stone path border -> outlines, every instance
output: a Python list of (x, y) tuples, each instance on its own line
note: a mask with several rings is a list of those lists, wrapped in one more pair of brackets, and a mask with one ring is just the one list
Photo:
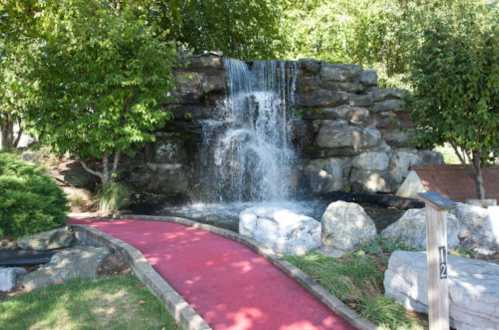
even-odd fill
[(104, 246), (123, 257), (132, 269), (134, 273), (143, 284), (156, 296), (164, 303), (167, 309), (174, 318), (177, 323), (185, 330), (213, 330), (206, 322), (191, 306), (184, 298), (177, 293), (159, 273), (154, 270), (140, 251), (127, 243), (124, 242), (98, 230), (85, 225), (71, 224), (71, 228), (73, 229), (78, 240), (83, 243), (100, 246)]
[[(303, 287), (332, 311), (345, 319), (355, 327), (361, 330), (367, 330), (378, 329), (378, 327), (369, 321), (363, 318), (330, 293), (309, 276), (290, 263), (278, 257), (276, 253), (270, 249), (261, 247), (257, 242), (250, 238), (242, 236), (235, 232), (206, 224), (199, 223), (185, 218), (170, 216), (126, 215), (121, 215), (120, 219), (161, 221), (172, 222), (208, 231), (229, 239), (239, 242), (265, 258), (275, 266), (295, 280)], [(92, 228), (82, 225), (71, 225), (79, 230), (84, 229), (91, 231), (93, 235), (97, 235), (107, 240), (111, 239), (113, 244), (120, 243), (121, 246), (127, 246), (127, 248), (136, 251), (135, 255), (139, 255), (140, 262), (148, 265), (150, 270), (137, 276), (157, 295), (164, 300), (168, 308), (179, 322), (183, 329), (193, 330), (196, 329), (211, 329), (206, 323), (182, 297), (149, 265), (143, 255), (137, 250), (130, 245)], [(155, 273), (155, 281), (158, 282), (158, 278), (169, 288), (168, 293), (173, 293), (174, 301), (181, 306), (180, 313), (175, 303), (168, 301), (169, 296), (161, 295), (155, 292), (156, 285), (147, 284), (150, 280), (143, 281), (143, 276)], [(201, 326), (200, 321), (206, 325), (206, 328), (200, 327), (188, 327), (191, 326)], [(193, 311), (186, 314), (182, 319), (182, 311), (189, 311)], [(97, 242), (104, 243), (101, 238)], [(135, 267), (132, 267), (136, 273)]]

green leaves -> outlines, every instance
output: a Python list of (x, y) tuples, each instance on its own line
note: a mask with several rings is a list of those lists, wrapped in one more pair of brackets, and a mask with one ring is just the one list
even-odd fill
[(38, 82), (38, 102), (28, 115), (43, 142), (49, 144), (60, 153), (70, 152), (84, 158), (101, 158), (105, 155), (121, 152), (128, 152), (138, 145), (153, 139), (153, 131), (165, 123), (170, 115), (159, 107), (166, 99), (167, 93), (173, 88), (172, 69), (175, 63), (176, 52), (173, 44), (159, 40), (145, 20), (126, 7), (118, 10), (101, 1), (66, 0), (62, 1), (49, 1), (39, 17), (39, 39), (41, 46), (36, 58), (34, 77)]
[(414, 86), (413, 117), (420, 130), (422, 138), (435, 144), (449, 142), (469, 151), (478, 150), (484, 155), (488, 155), (499, 150), (499, 114), (498, 110), (499, 98), (499, 28), (496, 9), (484, 6), (477, 3), (456, 1), (447, 11), (433, 17), (433, 21), (425, 29), (420, 46), (414, 52), (410, 78)]

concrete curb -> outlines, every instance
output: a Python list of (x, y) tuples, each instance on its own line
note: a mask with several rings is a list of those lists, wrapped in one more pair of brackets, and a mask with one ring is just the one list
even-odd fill
[(184, 300), (182, 296), (177, 293), (160, 274), (156, 272), (139, 250), (128, 244), (96, 229), (83, 225), (74, 224), (70, 225), (79, 241), (85, 244), (90, 244), (100, 246), (105, 246), (113, 252), (122, 255), (140, 281), (149, 288), (149, 290), (161, 300), (179, 325), (185, 330), (213, 330), (206, 322), (192, 307), (189, 303)]
[(238, 242), (246, 246), (266, 259), (290, 277), (297, 281), (303, 287), (331, 310), (342, 317), (358, 329), (363, 330), (367, 330), (378, 329), (378, 327), (369, 321), (363, 318), (330, 293), (309, 276), (296, 267), (284, 260), (280, 259), (276, 253), (270, 249), (261, 247), (257, 242), (250, 238), (242, 236), (237, 233), (224, 229), (205, 224), (200, 223), (179, 217), (171, 216), (124, 215), (119, 218), (125, 219), (163, 221), (167, 221), (205, 230)]

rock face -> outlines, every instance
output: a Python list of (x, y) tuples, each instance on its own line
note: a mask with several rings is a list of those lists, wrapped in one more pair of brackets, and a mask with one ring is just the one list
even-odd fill
[(37, 250), (41, 251), (46, 250), (56, 249), (69, 247), (74, 241), (74, 236), (71, 230), (67, 227), (63, 227), (33, 235), (24, 237), (18, 240), (17, 243), (18, 247), (22, 249), (26, 249)]
[[(448, 256), (448, 263), (451, 326), (459, 330), (473, 330), (477, 329), (490, 330), (497, 329), (499, 322), (499, 272), (499, 265), (483, 261), (453, 256)], [(428, 288), (426, 254), (422, 252), (416, 252), (396, 251), (391, 255), (384, 279), (385, 295), (396, 300), (408, 309), (426, 313), (428, 304), (427, 293)]]
[(26, 275), (22, 278), (21, 285), (28, 291), (53, 284), (59, 284), (74, 278), (86, 278), (91, 279), (96, 277), (98, 269), (103, 261), (109, 254), (109, 250), (103, 247), (82, 247), (84, 246), (63, 250), (57, 253), (51, 258), (50, 262), (36, 270)]
[[(381, 233), (383, 237), (399, 241), (413, 248), (424, 250), (426, 249), (426, 220), (425, 209), (408, 209), (400, 219), (386, 228)], [(459, 235), (461, 226), (458, 219), (453, 214), (448, 213), (446, 218), (447, 226), (447, 234), (448, 246), (452, 248), (459, 246)]]
[(376, 235), (376, 228), (374, 223), (361, 206), (355, 203), (350, 203), (341, 201), (337, 201), (329, 205), (322, 217), (322, 230), (321, 234), (322, 242), (325, 246), (336, 250), (345, 251), (353, 250), (358, 245), (372, 240)]
[(499, 253), (499, 206), (494, 206), (487, 208), (460, 203), (459, 202), (454, 212), (455, 212), (461, 225), (461, 229), (459, 233), (459, 237), (462, 242), (461, 244), (479, 254), (484, 255), (491, 255)]
[[(295, 62), (296, 81), (293, 98), (294, 106), (289, 108), (286, 115), (292, 136), (292, 143), (300, 157), (295, 161), (297, 182), (303, 182), (301, 189), (306, 193), (324, 193), (336, 190), (346, 190), (376, 192), (395, 192), (408, 174), (410, 166), (424, 162), (436, 163), (436, 159), (429, 158), (412, 146), (413, 126), (404, 99), (406, 92), (398, 89), (383, 89), (377, 87), (377, 75), (375, 71), (348, 64), (331, 64), (315, 60), (305, 59)], [(139, 210), (155, 208), (157, 203), (177, 204), (192, 201), (205, 201), (206, 191), (211, 191), (203, 179), (208, 163), (205, 152), (212, 152), (217, 140), (206, 129), (208, 122), (220, 122), (220, 108), (225, 104), (228, 91), (223, 57), (213, 53), (185, 59), (183, 65), (175, 71), (177, 87), (173, 93), (175, 100), (165, 104), (163, 109), (172, 113), (174, 117), (164, 128), (156, 132), (156, 141), (147, 145), (133, 156), (123, 160), (122, 179), (132, 193), (132, 202)], [(372, 157), (376, 158), (376, 164), (369, 164)]]
[(18, 277), (25, 274), (26, 272), (27, 271), (23, 268), (15, 267), (11, 267), (7, 268), (0, 268), (0, 292), (6, 292), (11, 291), (16, 288), (17, 280)]
[(264, 246), (272, 249), (278, 253), (294, 255), (300, 255), (305, 253), (320, 246), (320, 237), (321, 225), (317, 220), (302, 214), (300, 214), (288, 209), (277, 207), (266, 207), (262, 206), (247, 209), (240, 213), (239, 233), (244, 236), (250, 237)]

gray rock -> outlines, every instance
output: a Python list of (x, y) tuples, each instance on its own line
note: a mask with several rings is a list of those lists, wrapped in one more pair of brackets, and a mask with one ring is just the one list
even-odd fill
[[(450, 309), (451, 327), (460, 330), (493, 330), (498, 329), (499, 321), (499, 271), (499, 265), (483, 261), (453, 256), (448, 256), (448, 265)], [(428, 306), (428, 291), (426, 254), (422, 252), (416, 252), (396, 251), (391, 255), (384, 279), (385, 295), (394, 299), (404, 305), (407, 309), (427, 314)]]
[(375, 102), (384, 101), (382, 100), (391, 99), (402, 99), (408, 94), (407, 91), (399, 89), (394, 88), (390, 88), (380, 89), (377, 88), (373, 89), (373, 97)]
[(299, 66), (304, 72), (312, 74), (317, 74), (320, 72), (321, 64), (319, 61), (312, 59), (301, 59), (297, 62)]
[(26, 274), (26, 270), (24, 268), (16, 267), (9, 267), (7, 268), (0, 268), (0, 292), (8, 292), (13, 290), (16, 288), (17, 280), (18, 277), (23, 275)]
[(360, 77), (360, 82), (365, 85), (368, 86), (373, 86), (377, 85), (378, 77), (377, 72), (374, 70), (365, 70), (361, 72)]
[(348, 104), (353, 106), (362, 107), (369, 107), (373, 105), (374, 101), (372, 94), (373, 93), (369, 93), (367, 94), (349, 94), (348, 97)]
[(355, 203), (350, 203), (342, 201), (330, 203), (322, 217), (322, 233), (321, 231), (322, 242), (325, 246), (342, 251), (348, 251), (352, 250), (360, 244), (370, 241), (376, 236), (376, 228), (374, 223), (361, 206)]
[(102, 262), (110, 253), (108, 249), (103, 247), (98, 247), (83, 246), (64, 250), (57, 253), (51, 258), (50, 262), (36, 270), (24, 276), (20, 282), (24, 289), (28, 291), (54, 284), (59, 284), (74, 278), (92, 279), (97, 276), (97, 271)]
[(393, 111), (395, 112), (404, 110), (404, 103), (402, 100), (396, 99), (387, 99), (387, 100), (376, 102), (372, 108), (373, 113), (374, 112), (384, 112)]
[(352, 124), (357, 125), (367, 124), (369, 117), (369, 113), (368, 109), (361, 107), (356, 107), (348, 105), (342, 105), (337, 107), (316, 108), (316, 109), (305, 110), (304, 114), (304, 118), (309, 120), (328, 119), (332, 120), (341, 119), (345, 120)]
[(422, 163), (422, 158), (420, 155), (418, 150), (414, 149), (401, 149), (394, 151), (390, 160), (390, 173), (395, 182), (399, 184), (409, 175), (410, 167)]
[(354, 93), (359, 93), (364, 92), (366, 88), (367, 87), (359, 82), (350, 82), (346, 81), (344, 82), (332, 81), (322, 80), (320, 84), (320, 86), (326, 89), (331, 90), (338, 91), (342, 91)]
[(318, 146), (326, 148), (337, 148), (346, 147), (351, 148), (357, 151), (376, 146), (381, 143), (381, 134), (376, 128), (367, 128), (348, 125), (346, 121), (337, 121), (325, 120), (321, 122), (319, 132), (316, 141)]
[(396, 195), (400, 197), (411, 198), (417, 198), (419, 193), (427, 192), (427, 188), (422, 184), (421, 180), (415, 171), (410, 171), (406, 178), (397, 190)]
[(212, 53), (209, 53), (198, 56), (194, 56), (190, 59), (190, 63), (188, 64), (189, 68), (196, 69), (205, 69), (203, 70), (210, 69), (223, 69), (223, 59), (224, 58), (219, 55)]
[(244, 210), (240, 215), (239, 228), (239, 234), (252, 238), (264, 246), (270, 248), (278, 253), (296, 255), (301, 255), (320, 246), (320, 233), (321, 227), (320, 222), (310, 217), (285, 208), (270, 206), (258, 206)]
[(317, 193), (324, 193), (336, 191), (345, 190), (348, 181), (348, 177), (351, 166), (351, 162), (349, 158), (330, 158), (328, 159), (322, 159), (312, 160), (305, 168), (304, 172), (312, 192)]
[(421, 159), (420, 163), (418, 164), (423, 165), (430, 164), (439, 165), (444, 164), (444, 160), (442, 154), (436, 151), (430, 150), (419, 150), (418, 153)]
[(362, 70), (360, 66), (356, 65), (344, 64), (326, 64), (326, 63), (321, 66), (320, 75), (321, 80), (330, 81), (337, 81), (341, 82), (350, 81), (354, 79), (360, 74)]
[(491, 255), (499, 253), (499, 206), (493, 206), (485, 208), (477, 206), (459, 203), (454, 211), (460, 222), (461, 228), (459, 235), (463, 245), (481, 255)]
[(403, 148), (412, 147), (414, 144), (414, 140), (415, 134), (414, 130), (410, 129), (381, 129), (380, 131), (384, 140), (385, 140), (388, 145), (398, 148)]
[[(384, 238), (388, 238), (394, 240), (399, 241), (411, 247), (422, 250), (426, 249), (426, 216), (425, 209), (408, 209), (400, 219), (383, 230), (381, 234)], [(459, 244), (459, 240), (460, 224), (458, 219), (451, 213), (447, 213), (446, 221), (447, 223), (447, 239), (449, 248), (456, 248)]]
[(344, 92), (324, 89), (319, 89), (315, 90), (311, 90), (305, 93), (298, 94), (297, 100), (297, 104), (301, 106), (308, 107), (332, 107), (347, 103), (349, 101), (348, 94)]
[(24, 237), (18, 240), (17, 244), (20, 249), (26, 249), (39, 250), (39, 251), (55, 249), (70, 247), (73, 243), (75, 238), (73, 232), (67, 227), (64, 227), (56, 229)]
[(353, 160), (353, 166), (360, 169), (368, 171), (384, 171), (388, 169), (389, 163), (390, 158), (386, 152), (377, 152), (373, 151), (371, 152), (365, 152), (357, 156)]
[(352, 188), (353, 191), (360, 192), (369, 192), (373, 193), (380, 192), (393, 192), (392, 183), (390, 175), (387, 171), (365, 170), (357, 168), (353, 168), (350, 179)]

